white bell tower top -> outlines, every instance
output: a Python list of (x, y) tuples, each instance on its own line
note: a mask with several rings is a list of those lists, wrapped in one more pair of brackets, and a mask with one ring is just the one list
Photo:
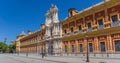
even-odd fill
[(59, 22), (58, 17), (58, 10), (57, 6), (56, 6), (52, 4), (50, 8), (51, 20), (52, 18), (53, 23), (55, 23)]
[(45, 24), (46, 26), (50, 26), (51, 23), (58, 23), (59, 22), (58, 17), (58, 10), (57, 6), (53, 5), (52, 4), (49, 10), (46, 14), (45, 17), (46, 15), (46, 23)]
[(45, 25), (48, 26), (50, 25), (51, 21), (51, 17), (49, 12), (47, 12), (46, 15), (46, 21)]

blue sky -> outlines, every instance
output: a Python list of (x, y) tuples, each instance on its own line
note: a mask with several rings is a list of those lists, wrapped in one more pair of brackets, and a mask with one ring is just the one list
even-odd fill
[(68, 9), (71, 8), (77, 8), (75, 9), (79, 11), (86, 8), (92, 5), (93, 4), (95, 4), (102, 1), (103, 0), (0, 0), (0, 41), (4, 41), (4, 38), (7, 38), (7, 44), (9, 44), (11, 40), (15, 40), (17, 35), (19, 35), (23, 29), (27, 35), (27, 30), (30, 29), (31, 31), (35, 31), (39, 29), (41, 23), (45, 23), (45, 14), (49, 8), (51, 4), (53, 4), (57, 6), (59, 10), (59, 20), (61, 20), (65, 19), (68, 15)]

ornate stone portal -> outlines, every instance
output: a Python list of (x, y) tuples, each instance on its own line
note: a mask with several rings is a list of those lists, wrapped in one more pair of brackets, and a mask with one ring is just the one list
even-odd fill
[(46, 14), (46, 18), (45, 27), (46, 25), (45, 32), (45, 39), (46, 49), (46, 53), (50, 54), (51, 55), (55, 54), (56, 55), (60, 54), (61, 53), (62, 45), (62, 39), (61, 41), (62, 35), (62, 31), (60, 23), (58, 19), (58, 9), (55, 5), (51, 5), (50, 9), (49, 10)]

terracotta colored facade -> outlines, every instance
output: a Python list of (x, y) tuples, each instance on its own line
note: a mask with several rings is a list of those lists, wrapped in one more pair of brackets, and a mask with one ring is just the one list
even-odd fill
[(35, 32), (31, 32), (29, 29), (27, 37), (26, 35), (22, 33), (22, 35), (19, 35), (17, 39), (17, 45), (20, 44), (17, 48), (17, 50), (16, 48), (17, 52), (22, 53), (42, 53), (45, 47), (45, 43), (44, 45), (45, 41), (44, 43), (45, 30), (43, 25), (42, 28), (39, 30)]
[[(59, 48), (58, 52), (61, 54), (77, 54), (86, 53), (87, 49), (87, 41), (88, 43), (88, 49), (90, 53), (115, 53), (120, 52), (120, 0), (112, 0), (105, 2), (101, 2), (88, 8), (83, 10), (79, 12), (77, 12), (74, 8), (70, 8), (69, 11), (69, 17), (59, 23), (62, 25), (62, 31), (59, 32), (62, 32), (62, 44)], [(26, 36), (22, 35), (23, 37), (19, 36), (22, 38), (18, 39), (17, 38), (18, 45), (17, 43), (18, 47), (17, 48), (18, 52), (29, 53), (41, 53), (44, 51), (42, 50), (47, 50), (46, 47), (47, 42), (49, 43), (48, 39), (46, 43), (45, 40), (45, 29), (43, 26), (43, 28), (37, 31), (38, 32), (31, 33)], [(60, 41), (61, 38), (58, 40)], [(57, 41), (56, 39), (56, 41), (55, 44)], [(61, 33), (60, 36), (61, 37)], [(56, 50), (55, 48), (54, 50)]]
[[(69, 17), (61, 22), (62, 26), (62, 53), (65, 54), (73, 54), (86, 53), (87, 49), (87, 41), (88, 43), (88, 48), (90, 53), (102, 53), (100, 52), (107, 53), (113, 53), (120, 52), (120, 25), (120, 1), (118, 0), (111, 0), (107, 2), (102, 2), (98, 4), (91, 6), (91, 7), (84, 10), (80, 12), (76, 12), (76, 14)], [(76, 10), (72, 10), (73, 12)], [(71, 13), (72, 14), (70, 10), (69, 13)]]

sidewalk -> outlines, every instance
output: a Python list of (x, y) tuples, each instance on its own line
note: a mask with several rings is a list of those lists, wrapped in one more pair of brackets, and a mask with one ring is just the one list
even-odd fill
[[(19, 54), (19, 56), (25, 57), (36, 59), (44, 60), (48, 61), (52, 61), (56, 62), (60, 63), (58, 62), (63, 63), (86, 63), (86, 58), (75, 57), (71, 57), (57, 56), (49, 56), (42, 58), (42, 56), (40, 55), (35, 55), (29, 54), (27, 57), (26, 54)], [(90, 58), (90, 62), (88, 63), (120, 63), (120, 59), (109, 59), (105, 58), (107, 59), (103, 58)], [(18, 56), (18, 55), (15, 54), (15, 56)]]

